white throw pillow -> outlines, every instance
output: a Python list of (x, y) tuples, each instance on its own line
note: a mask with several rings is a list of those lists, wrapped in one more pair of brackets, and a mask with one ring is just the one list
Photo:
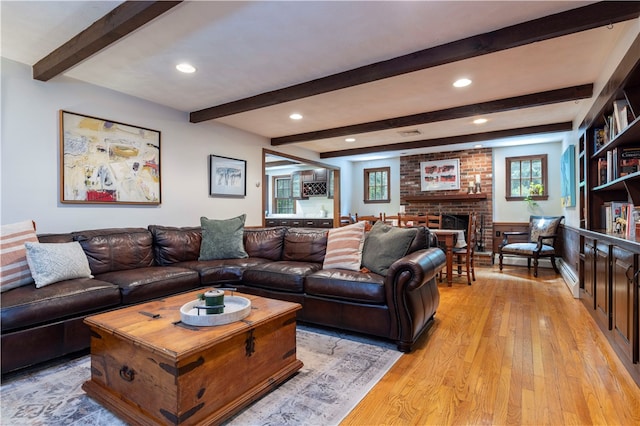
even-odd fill
[(25, 244), (27, 261), (37, 289), (50, 284), (65, 280), (77, 278), (93, 278), (87, 258), (81, 246), (78, 242), (61, 243), (39, 243), (27, 242)]
[(365, 237), (365, 222), (363, 221), (354, 224), (332, 229), (328, 232), (327, 248), (323, 264), (323, 269), (343, 269), (355, 271), (359, 271), (361, 267), (362, 254)]

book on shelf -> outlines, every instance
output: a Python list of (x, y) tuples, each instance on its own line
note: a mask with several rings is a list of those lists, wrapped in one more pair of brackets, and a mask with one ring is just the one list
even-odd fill
[(602, 157), (598, 159), (598, 186), (603, 185), (607, 183), (607, 162), (606, 158)]
[(595, 128), (594, 131), (594, 152), (596, 152), (604, 146), (606, 142), (605, 139), (605, 129), (603, 128)]
[(603, 204), (605, 223), (605, 231), (608, 233), (619, 234), (624, 236), (627, 232), (627, 222), (629, 215), (629, 209), (633, 209), (633, 205), (624, 201), (613, 201), (611, 202), (607, 202)]
[(622, 148), (619, 154), (619, 177), (622, 177), (640, 171), (640, 148)]

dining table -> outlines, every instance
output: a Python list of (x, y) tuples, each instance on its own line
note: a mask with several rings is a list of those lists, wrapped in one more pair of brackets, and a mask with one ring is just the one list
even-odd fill
[(438, 238), (439, 241), (443, 241), (445, 245), (446, 264), (447, 282), (447, 286), (452, 286), (453, 272), (453, 248), (462, 248), (466, 247), (466, 242), (463, 230), (447, 229), (430, 229)]

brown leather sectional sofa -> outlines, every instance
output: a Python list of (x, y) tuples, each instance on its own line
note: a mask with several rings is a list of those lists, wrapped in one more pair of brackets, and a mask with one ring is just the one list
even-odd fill
[(249, 258), (199, 261), (201, 227), (178, 228), (152, 225), (147, 228), (122, 228), (93, 230), (38, 236), (40, 242), (49, 243), (79, 241), (86, 255), (94, 277), (67, 280), (36, 289), (34, 285), (24, 286), (1, 293), (1, 364), (2, 374), (88, 348), (90, 342), (89, 331), (82, 321), (87, 315), (199, 288), (223, 285), (232, 286), (243, 292), (300, 303), (303, 307), (298, 316), (300, 321), (364, 333), (393, 340), (401, 351), (409, 351), (417, 339), (432, 323), (440, 299), (435, 276), (445, 263), (444, 253), (437, 246), (435, 237), (425, 228), (420, 228), (406, 255), (391, 266), (385, 277), (374, 273), (322, 268), (327, 242), (328, 229), (296, 228), (244, 228), (244, 244)]

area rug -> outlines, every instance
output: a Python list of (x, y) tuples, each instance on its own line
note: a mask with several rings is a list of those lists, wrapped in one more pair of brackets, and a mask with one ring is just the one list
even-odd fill
[[(363, 336), (299, 325), (297, 332), (297, 357), (305, 364), (298, 373), (273, 391), (251, 405), (228, 421), (226, 425), (337, 425), (349, 413), (400, 357), (401, 353), (389, 342), (368, 338)], [(27, 373), (10, 379), (0, 387), (0, 425), (106, 425), (113, 426), (126, 424), (86, 395), (80, 386), (90, 378), (90, 363), (88, 355), (44, 370)]]

